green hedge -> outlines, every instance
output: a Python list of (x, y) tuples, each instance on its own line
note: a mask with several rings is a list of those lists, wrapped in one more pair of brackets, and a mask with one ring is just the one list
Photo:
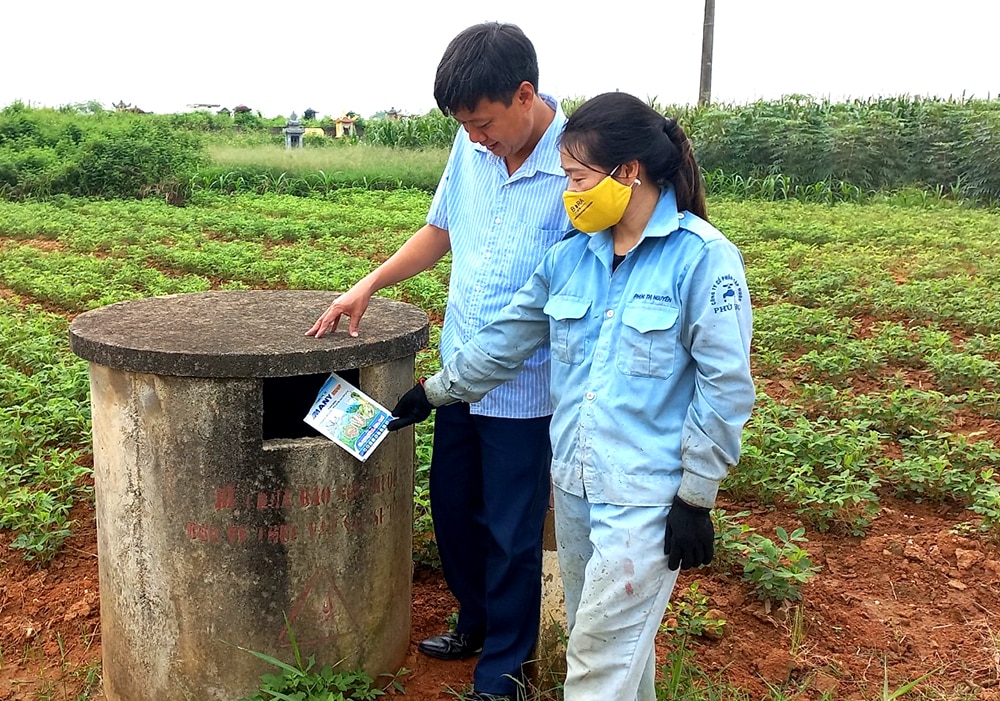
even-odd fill
[[(838, 103), (792, 95), (782, 100), (736, 105), (713, 105), (706, 107), (652, 105), (662, 113), (677, 118), (693, 140), (700, 165), (707, 173), (710, 193), (773, 199), (795, 198), (813, 201), (866, 200), (876, 193), (913, 190), (992, 206), (1000, 201), (1000, 100), (946, 99), (903, 96)], [(381, 162), (376, 169), (334, 174), (320, 173), (306, 181), (303, 175), (277, 172), (268, 164), (222, 171), (206, 164), (200, 136), (211, 131), (215, 140), (233, 134), (233, 120), (224, 115), (142, 115), (74, 109), (30, 109), (16, 102), (0, 112), (0, 197), (15, 198), (61, 194), (108, 197), (141, 197), (160, 193), (181, 201), (193, 185), (222, 191), (245, 190), (311, 191), (349, 186), (433, 188), (436, 179), (420, 175), (418, 183), (396, 175)], [(459, 127), (455, 121), (434, 110), (426, 115), (399, 120), (367, 119), (363, 143), (398, 148), (447, 148)], [(270, 123), (253, 115), (234, 143), (250, 143), (255, 134), (272, 141), (266, 130)], [(562, 103), (568, 114), (583, 101), (573, 98)], [(303, 181), (290, 186), (289, 178)]]
[(1000, 202), (1000, 100), (948, 100), (914, 97), (884, 98), (837, 103), (796, 96), (780, 101), (763, 101), (741, 106), (725, 105), (671, 110), (692, 137), (701, 168), (755, 179), (781, 174), (795, 185), (818, 183), (847, 183), (867, 192), (918, 187), (983, 203)]
[(190, 178), (204, 161), (201, 134), (172, 127), (168, 116), (108, 112), (85, 115), (66, 110), (30, 109), (18, 102), (0, 110), (0, 195), (12, 199), (61, 193), (76, 196), (119, 198), (139, 198), (151, 195), (163, 195), (181, 201), (189, 187)]

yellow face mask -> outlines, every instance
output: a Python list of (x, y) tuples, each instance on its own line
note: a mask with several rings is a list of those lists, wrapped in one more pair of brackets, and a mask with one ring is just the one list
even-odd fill
[(581, 232), (593, 234), (617, 224), (621, 219), (629, 203), (633, 188), (618, 182), (612, 177), (619, 167), (617, 167), (595, 186), (587, 190), (576, 192), (566, 190), (563, 195), (564, 205), (572, 225)]

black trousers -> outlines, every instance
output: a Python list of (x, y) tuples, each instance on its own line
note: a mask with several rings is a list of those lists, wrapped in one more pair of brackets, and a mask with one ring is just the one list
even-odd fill
[(538, 635), (541, 589), (541, 541), (543, 524), (549, 501), (551, 452), (548, 430), (550, 418), (510, 419), (471, 415), (468, 404), (460, 403), (437, 409), (430, 477), (430, 497), (435, 533), (446, 582), (461, 606), (456, 631), (484, 640), (474, 676), (475, 690), (488, 693), (515, 695), (523, 664), (529, 660)]

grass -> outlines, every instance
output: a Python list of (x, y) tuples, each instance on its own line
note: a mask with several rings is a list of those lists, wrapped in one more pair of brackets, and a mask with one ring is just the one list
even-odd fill
[(250, 654), (275, 667), (278, 671), (262, 675), (257, 693), (239, 701), (371, 701), (386, 694), (389, 689), (399, 692), (403, 691), (402, 679), (410, 670), (401, 669), (380, 685), (366, 673), (361, 671), (335, 669), (339, 664), (318, 665), (315, 656), (305, 657), (299, 646), (293, 629), (286, 619), (286, 629), (294, 661), (290, 664), (265, 653), (236, 646), (241, 651)]
[(225, 166), (241, 166), (256, 165), (282, 169), (298, 174), (310, 171), (362, 170), (381, 165), (384, 169), (401, 171), (418, 170), (433, 171), (440, 175), (448, 156), (448, 149), (432, 148), (421, 150), (405, 150), (379, 146), (363, 145), (335, 145), (325, 148), (309, 148), (287, 149), (283, 146), (266, 144), (250, 147), (222, 144), (210, 144), (207, 149), (211, 164)]
[(365, 187), (369, 186), (416, 187), (429, 191), (436, 187), (448, 157), (448, 150), (440, 148), (402, 149), (369, 145), (334, 145), (323, 148), (286, 149), (277, 145), (261, 145), (249, 147), (217, 143), (207, 147), (212, 166), (197, 179), (204, 186), (212, 186), (220, 180), (245, 173), (244, 177), (261, 172), (270, 172), (275, 180), (279, 177), (308, 183), (311, 189), (323, 190), (332, 186), (355, 185)]
[[(32, 701), (90, 701), (101, 691), (101, 661), (96, 660), (80, 665), (71, 661), (68, 656), (65, 643), (61, 635), (56, 634), (55, 640), (58, 648), (58, 663), (53, 666), (50, 654), (41, 650), (35, 645), (27, 645), (23, 652), (22, 666), (34, 666), (38, 668), (38, 677), (29, 679), (17, 678), (10, 680), (11, 689), (16, 695), (9, 698), (27, 699), (30, 691)], [(90, 648), (94, 638), (83, 633), (84, 655)], [(0, 650), (0, 668), (3, 668), (3, 656)]]

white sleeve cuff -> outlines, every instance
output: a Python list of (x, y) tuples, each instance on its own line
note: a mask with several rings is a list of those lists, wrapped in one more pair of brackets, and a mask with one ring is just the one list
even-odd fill
[(455, 403), (457, 400), (448, 394), (445, 388), (445, 384), (442, 376), (443, 372), (439, 372), (425, 380), (423, 385), (426, 397), (432, 406), (437, 407)]
[(685, 470), (683, 474), (677, 496), (689, 505), (709, 509), (714, 508), (720, 482), (699, 476), (692, 472)]

